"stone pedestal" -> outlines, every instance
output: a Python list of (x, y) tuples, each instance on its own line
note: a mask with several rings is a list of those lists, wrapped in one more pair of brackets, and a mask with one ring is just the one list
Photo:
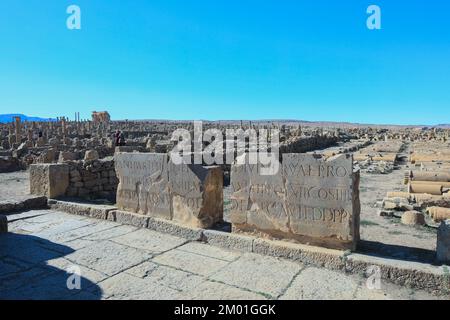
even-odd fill
[(35, 195), (44, 196), (51, 198), (56, 198), (62, 196), (64, 196), (69, 185), (69, 166), (65, 164), (34, 164), (30, 166), (30, 193)]

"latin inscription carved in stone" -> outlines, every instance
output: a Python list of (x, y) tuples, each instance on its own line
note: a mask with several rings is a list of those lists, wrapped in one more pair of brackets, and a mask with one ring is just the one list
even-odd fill
[(267, 234), (276, 238), (292, 239), (303, 242), (335, 248), (347, 248), (354, 249), (359, 238), (359, 197), (358, 193), (359, 173), (353, 172), (351, 156), (343, 155), (325, 160), (306, 154), (284, 154), (282, 159), (281, 172), (274, 176), (259, 176), (257, 165), (244, 164), (232, 166), (231, 181), (233, 191), (230, 217), (235, 231), (256, 232)]

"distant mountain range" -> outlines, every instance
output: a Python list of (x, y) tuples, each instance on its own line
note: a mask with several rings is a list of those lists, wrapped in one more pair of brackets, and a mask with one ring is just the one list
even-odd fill
[[(274, 123), (292, 125), (299, 125), (325, 127), (327, 126), (334, 127), (367, 127), (390, 128), (406, 128), (404, 127), (415, 128), (432, 127), (439, 128), (450, 129), (450, 124), (426, 125), (413, 125), (377, 124), (368, 124), (344, 122), (316, 121), (293, 120), (285, 119), (266, 119), (264, 120), (242, 120), (245, 123), (251, 122), (255, 124), (268, 123)], [(16, 116), (20, 117), (22, 122), (26, 121), (31, 122), (53, 122), (57, 120), (53, 118), (48, 118), (32, 117), (21, 114), (0, 114), (0, 123), (8, 123), (13, 122)], [(205, 120), (205, 123), (235, 124), (241, 124), (240, 120), (221, 120), (211, 121)], [(174, 123), (180, 123), (191, 122), (191, 120), (175, 120), (153, 119), (146, 120), (132, 120), (135, 121), (156, 121)]]
[(31, 122), (52, 122), (56, 121), (56, 119), (48, 118), (30, 117), (22, 114), (0, 114), (0, 123), (8, 123), (13, 122), (15, 117), (20, 117), (21, 121), (24, 122), (26, 121)]

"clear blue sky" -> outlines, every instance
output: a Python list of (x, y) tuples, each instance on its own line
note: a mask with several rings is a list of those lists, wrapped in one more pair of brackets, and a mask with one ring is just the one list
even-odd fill
[[(46, 117), (62, 115), (73, 117), (75, 111), (81, 112), (82, 118), (87, 118), (93, 110), (109, 110), (113, 119), (293, 119), (374, 123), (421, 124), (450, 123), (450, 2), (442, 0), (291, 0), (129, 0), (0, 0), (0, 113), (20, 113)], [(371, 31), (366, 28), (366, 9), (372, 3), (382, 8), (382, 30)], [(82, 30), (72, 31), (66, 28), (66, 8), (73, 3), (82, 9)]]

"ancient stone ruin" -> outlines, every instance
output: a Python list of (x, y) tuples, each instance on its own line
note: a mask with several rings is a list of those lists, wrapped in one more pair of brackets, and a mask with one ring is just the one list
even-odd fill
[(92, 114), (92, 121), (95, 123), (107, 123), (111, 121), (110, 116), (108, 112), (107, 111), (99, 112), (93, 111)]
[(115, 163), (119, 184), (117, 194), (117, 207), (122, 210), (174, 221), (191, 227), (207, 228), (223, 220), (223, 173), (221, 168), (217, 166), (211, 167), (206, 167), (199, 165), (173, 164), (167, 154), (116, 153), (115, 158)]
[(30, 193), (35, 195), (44, 196), (51, 198), (66, 197), (86, 199), (106, 199), (114, 202), (115, 201), (118, 182), (114, 168), (114, 162), (112, 158), (106, 158), (102, 159), (81, 161), (68, 161), (63, 163), (53, 164), (34, 164), (30, 166)]
[[(196, 127), (191, 122), (157, 121), (110, 121), (100, 116), (96, 121), (81, 121), (78, 113), (74, 122), (62, 117), (50, 122), (21, 122), (17, 119), (11, 123), (0, 125), (0, 173), (2, 187), (0, 198), (0, 233), (5, 237), (28, 232), (44, 221), (49, 232), (59, 232), (57, 225), (61, 222), (61, 237), (68, 246), (74, 244), (75, 254), (87, 255), (90, 263), (101, 272), (111, 264), (121, 264), (129, 258), (123, 252), (139, 245), (144, 253), (151, 245), (147, 241), (155, 241), (154, 250), (161, 250), (165, 244), (160, 239), (177, 239), (172, 250), (167, 252), (182, 270), (189, 269), (201, 259), (183, 260), (189, 250), (200, 250), (200, 257), (224, 250), (263, 256), (258, 264), (273, 265), (273, 257), (316, 267), (323, 273), (323, 268), (344, 271), (339, 277), (364, 273), (374, 266), (380, 266), (382, 279), (403, 287), (407, 282), (418, 288), (440, 294), (447, 278), (442, 265), (450, 263), (449, 225), (450, 209), (449, 153), (448, 130), (387, 129), (372, 127), (317, 127), (310, 125), (264, 123), (204, 122), (204, 130), (217, 128), (226, 138), (219, 159), (231, 154), (236, 161), (210, 166), (205, 163), (193, 165), (174, 164), (171, 151), (176, 144), (171, 135), (176, 129), (186, 129), (192, 136)], [(250, 130), (268, 129), (280, 131), (279, 170), (268, 174), (266, 165), (250, 162), (252, 152), (269, 151), (267, 146), (250, 148)], [(228, 147), (230, 140), (225, 134), (228, 129), (240, 131), (249, 136), (245, 141), (244, 156)], [(119, 146), (114, 142), (118, 130), (125, 136), (126, 144)], [(107, 246), (118, 246), (117, 239), (132, 247), (109, 250)], [(114, 236), (119, 235), (106, 243), (92, 239)], [(203, 158), (210, 143), (203, 141)], [(256, 263), (242, 269), (257, 270)], [(73, 219), (71, 229), (66, 231), (66, 224)], [(98, 246), (98, 251), (91, 253), (91, 246)], [(200, 155), (195, 149), (190, 156)]]
[(360, 207), (358, 190), (359, 186), (359, 173), (353, 171), (352, 162), (352, 157), (348, 155), (341, 155), (325, 160), (312, 155), (298, 154), (283, 154), (281, 169), (276, 175), (270, 176), (261, 175), (260, 170), (262, 165), (250, 164), (246, 161), (242, 164), (233, 165), (231, 173), (231, 182), (233, 190), (231, 198), (231, 221), (234, 231), (240, 231), (258, 233), (280, 239), (290, 239), (304, 243), (342, 249), (355, 249), (359, 238), (359, 223)]

